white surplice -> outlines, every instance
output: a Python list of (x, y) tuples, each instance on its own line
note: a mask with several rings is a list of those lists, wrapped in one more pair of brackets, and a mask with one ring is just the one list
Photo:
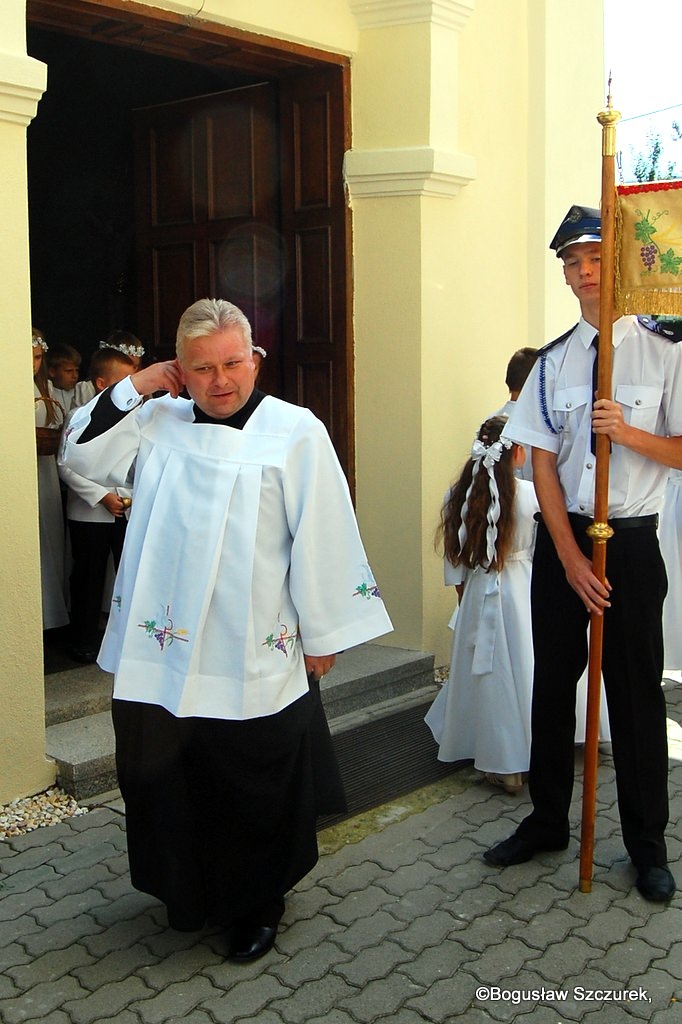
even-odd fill
[(266, 396), (241, 430), (219, 424), (194, 422), (193, 402), (168, 396), (144, 403), (103, 434), (80, 445), (76, 442), (89, 422), (94, 401), (73, 413), (59, 457), (74, 471), (109, 488), (123, 486), (135, 460), (134, 500), (99, 665), (115, 675), (115, 698), (161, 705), (174, 715), (243, 720), (277, 713), (309, 690), (302, 655), (330, 655), (382, 635), (392, 628), (361, 541), (347, 485), (324, 426), (310, 411)]

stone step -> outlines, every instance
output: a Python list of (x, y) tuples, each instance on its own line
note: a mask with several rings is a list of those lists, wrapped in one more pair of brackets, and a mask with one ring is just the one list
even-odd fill
[(331, 726), (336, 719), (428, 686), (434, 686), (434, 656), (423, 652), (370, 644), (365, 644), (349, 650), (338, 656), (336, 665), (331, 673), (322, 679), (320, 690), (326, 714)]
[(45, 675), (45, 715), (46, 725), (50, 726), (97, 714), (110, 710), (113, 681), (113, 676), (104, 672), (96, 665), (89, 665)]
[[(334, 671), (322, 681), (321, 691), (335, 745), (344, 751), (350, 767), (353, 752), (348, 753), (348, 736), (370, 737), (373, 727), (385, 720), (396, 726), (381, 734), (394, 736), (395, 749), (384, 750), (386, 764), (399, 763), (403, 755), (400, 749), (405, 740), (400, 722), (420, 723), (437, 690), (433, 676), (433, 657), (422, 653), (368, 644), (340, 654)], [(58, 784), (77, 799), (86, 799), (116, 787), (113, 729), (109, 712), (112, 677), (92, 666), (46, 676), (46, 747), (48, 756), (57, 761)], [(423, 748), (426, 761), (433, 762), (436, 778), (444, 772), (435, 760), (435, 749), (427, 729), (416, 747)]]
[(110, 712), (106, 711), (47, 726), (46, 732), (46, 753), (57, 763), (57, 784), (79, 801), (117, 787), (117, 780), (114, 751), (114, 735)]

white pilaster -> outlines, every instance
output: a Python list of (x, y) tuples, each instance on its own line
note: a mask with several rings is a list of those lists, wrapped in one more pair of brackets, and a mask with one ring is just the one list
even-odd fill
[(349, 0), (349, 5), (354, 14), (360, 29), (379, 28), (427, 21), (433, 24), (458, 30), (464, 27), (475, 5), (475, 0)]
[(463, 153), (439, 151), (431, 147), (408, 147), (392, 149), (364, 150), (351, 150), (346, 153), (344, 163), (344, 173), (351, 201), (364, 197), (427, 196), (445, 198), (454, 198), (463, 187), (476, 177), (476, 166), (473, 157)]
[(0, 121), (27, 126), (35, 116), (38, 103), (45, 90), (47, 81), (47, 66), (31, 57), (0, 52)]

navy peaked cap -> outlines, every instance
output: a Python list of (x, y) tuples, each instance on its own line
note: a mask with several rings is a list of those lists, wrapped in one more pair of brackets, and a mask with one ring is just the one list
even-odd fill
[(601, 242), (601, 215), (598, 209), (581, 206), (573, 205), (564, 218), (549, 246), (559, 256), (564, 248), (571, 244), (586, 242)]

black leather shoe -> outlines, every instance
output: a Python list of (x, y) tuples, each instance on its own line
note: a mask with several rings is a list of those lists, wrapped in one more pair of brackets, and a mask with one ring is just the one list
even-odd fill
[(227, 958), (230, 962), (241, 963), (247, 963), (255, 960), (263, 956), (273, 948), (277, 933), (277, 927), (269, 925), (246, 925), (236, 929)]
[(81, 664), (92, 664), (96, 663), (98, 655), (98, 650), (75, 646), (70, 649), (70, 657), (75, 661)]
[(489, 864), (500, 867), (505, 867), (528, 862), (537, 852), (562, 850), (567, 848), (568, 843), (552, 845), (545, 844), (541, 846), (534, 844), (515, 833), (507, 839), (488, 850), (483, 855), (484, 860)]
[(640, 869), (636, 881), (636, 887), (645, 900), (655, 902), (669, 902), (675, 894), (676, 886), (674, 878), (668, 867), (664, 866), (654, 866)]

